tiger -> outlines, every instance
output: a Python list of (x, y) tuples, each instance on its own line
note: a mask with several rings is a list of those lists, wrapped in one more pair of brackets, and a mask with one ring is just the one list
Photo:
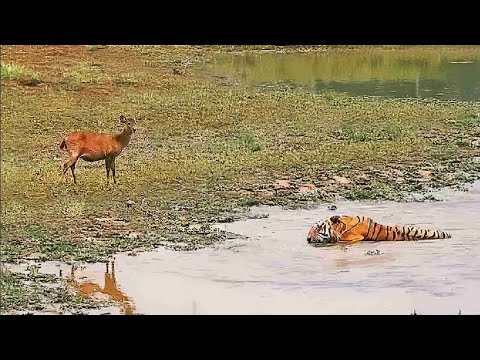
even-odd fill
[(353, 243), (361, 241), (412, 241), (428, 239), (439, 239), (452, 238), (451, 234), (441, 231), (437, 231), (421, 229), (415, 226), (388, 226), (380, 224), (368, 217), (352, 216), (342, 215), (340, 216), (336, 215), (318, 222), (312, 226), (308, 233), (307, 238), (307, 243), (331, 243), (344, 242)]

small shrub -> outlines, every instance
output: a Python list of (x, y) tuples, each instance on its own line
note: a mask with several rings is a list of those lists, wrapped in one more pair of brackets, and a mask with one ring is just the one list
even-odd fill
[(381, 133), (382, 131), (382, 138), (386, 140), (396, 140), (402, 138), (407, 137), (412, 133), (412, 129), (408, 126), (400, 123), (392, 122), (387, 122), (382, 128)]
[(395, 200), (393, 195), (392, 190), (387, 184), (381, 183), (375, 183), (371, 185), (364, 187), (355, 187), (349, 190), (346, 194), (346, 198), (350, 200)]
[(394, 122), (387, 122), (379, 128), (372, 127), (367, 125), (349, 124), (342, 126), (337, 132), (337, 136), (341, 139), (356, 142), (363, 142), (387, 140), (391, 141), (409, 137), (413, 134), (413, 130), (410, 126)]
[(241, 133), (239, 137), (244, 147), (253, 152), (259, 151), (264, 149), (264, 144), (260, 142), (252, 132), (246, 131)]
[(469, 114), (457, 120), (462, 125), (469, 128), (474, 127), (480, 127), (480, 115), (478, 114)]
[(336, 134), (342, 139), (354, 142), (363, 142), (372, 141), (375, 139), (373, 135), (372, 130), (368, 129), (365, 127), (354, 124), (347, 124), (339, 129)]
[(8, 64), (1, 62), (1, 78), (4, 79), (20, 80), (23, 84), (33, 86), (38, 84), (42, 82), (40, 75), (34, 70), (30, 68), (26, 67), (22, 65), (12, 64)]

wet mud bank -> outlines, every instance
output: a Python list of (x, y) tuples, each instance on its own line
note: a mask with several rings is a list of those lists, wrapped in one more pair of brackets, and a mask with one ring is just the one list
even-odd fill
[[(373, 202), (341, 201), (336, 203), (337, 210), (329, 210), (326, 205), (312, 209), (288, 210), (277, 207), (259, 206), (251, 210), (258, 218), (215, 225), (220, 229), (241, 235), (241, 239), (232, 239), (195, 251), (175, 251), (163, 248), (133, 256), (129, 253), (118, 254), (112, 264), (81, 264), (76, 267), (56, 262), (42, 263), (40, 269), (42, 273), (62, 273), (72, 289), (87, 296), (111, 302), (116, 307), (84, 312), (89, 313), (133, 314), (412, 314), (458, 314), (480, 314), (479, 292), (480, 286), (480, 224), (477, 220), (480, 207), (480, 182), (475, 182), (467, 191), (443, 190), (435, 193), (435, 197), (441, 201), (419, 203), (384, 201)], [(355, 214), (371, 217), (384, 224), (408, 224), (450, 232), (454, 236), (450, 239), (409, 242), (368, 242), (347, 246), (314, 247), (306, 243), (306, 232), (315, 221), (334, 214)]]

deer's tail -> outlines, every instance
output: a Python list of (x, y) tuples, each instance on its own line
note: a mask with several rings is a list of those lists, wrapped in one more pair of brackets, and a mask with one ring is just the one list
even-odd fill
[(63, 139), (60, 145), (60, 149), (66, 149), (66, 138), (63, 138)]

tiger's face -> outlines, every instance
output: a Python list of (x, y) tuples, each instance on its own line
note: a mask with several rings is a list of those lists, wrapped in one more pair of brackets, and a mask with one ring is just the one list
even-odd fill
[(330, 219), (326, 219), (321, 221), (320, 221), (313, 225), (310, 230), (307, 237), (307, 243), (326, 243), (333, 242), (332, 229)]

